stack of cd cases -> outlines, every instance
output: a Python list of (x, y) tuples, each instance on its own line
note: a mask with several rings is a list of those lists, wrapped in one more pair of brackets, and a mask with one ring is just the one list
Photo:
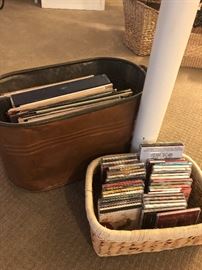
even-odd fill
[[(192, 163), (188, 161), (187, 161), (183, 158), (180, 159), (159, 161), (154, 162), (156, 163), (152, 165), (152, 172), (150, 178), (149, 192), (178, 192), (182, 191), (184, 194), (187, 200), (188, 200), (191, 192), (191, 187), (193, 180), (190, 176), (191, 175)], [(151, 161), (148, 162), (151, 164)]]
[(145, 186), (144, 184), (146, 173), (145, 164), (139, 161), (137, 154), (122, 154), (118, 155), (110, 156), (102, 158), (101, 166), (102, 178), (104, 182), (102, 186), (101, 198), (98, 201), (98, 210), (99, 222), (103, 225), (109, 228), (114, 229), (128, 229), (128, 230), (136, 228), (137, 230), (140, 226), (140, 224), (142, 205), (142, 200)]
[(179, 226), (184, 226), (194, 224), (198, 222), (201, 211), (199, 207), (187, 209), (189, 199), (192, 189), (193, 180), (191, 176), (192, 168), (192, 162), (186, 160), (183, 156), (184, 145), (181, 143), (160, 143), (156, 144), (149, 144), (141, 145), (139, 153), (122, 154), (106, 156), (101, 159), (101, 171), (102, 185), (100, 197), (98, 200), (98, 218), (100, 223), (108, 228), (121, 230), (146, 229), (161, 228)]
[[(159, 227), (158, 213), (172, 211), (178, 211), (183, 210), (187, 208), (187, 202), (189, 198), (192, 188), (191, 188), (193, 180), (190, 176), (191, 174), (192, 162), (187, 161), (182, 157), (178, 159), (150, 160), (147, 161), (147, 167), (149, 171), (148, 192), (147, 194), (144, 194), (143, 204), (142, 221), (142, 228), (147, 229), (152, 228)], [(163, 227), (162, 223), (160, 227)]]

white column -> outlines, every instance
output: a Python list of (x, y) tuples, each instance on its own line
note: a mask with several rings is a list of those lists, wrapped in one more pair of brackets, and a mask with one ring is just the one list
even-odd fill
[(132, 145), (132, 151), (137, 150), (140, 143), (147, 142), (156, 142), (172, 91), (174, 87), (175, 82), (181, 62), (189, 37), (196, 14), (196, 13), (200, 0), (162, 0), (158, 21), (151, 54), (146, 78), (138, 114), (133, 136)]

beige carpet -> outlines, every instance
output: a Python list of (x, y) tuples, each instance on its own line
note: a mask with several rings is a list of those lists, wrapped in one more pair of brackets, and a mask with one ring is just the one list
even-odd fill
[[(89, 229), (84, 210), (84, 182), (72, 184), (66, 187), (44, 193), (32, 193), (16, 187), (8, 180), (1, 164), (0, 166), (0, 270), (43, 270), (84, 269), (109, 270), (113, 269), (170, 270), (202, 270), (202, 247), (193, 247), (151, 254), (141, 254), (133, 256), (126, 256), (111, 258), (98, 258), (92, 248), (89, 233)], [(0, 12), (0, 74), (16, 70), (38, 66), (97, 56), (115, 56), (125, 58), (137, 63), (146, 64), (149, 59), (135, 56), (122, 44), (123, 28), (123, 15), (120, 1), (108, 1), (105, 12), (54, 10), (45, 10), (33, 5), (33, 1), (25, 0), (7, 0), (5, 9)], [(159, 139), (163, 141), (180, 140), (186, 144), (186, 152), (196, 160), (202, 168), (202, 70), (182, 68), (179, 73), (177, 80), (160, 134)]]

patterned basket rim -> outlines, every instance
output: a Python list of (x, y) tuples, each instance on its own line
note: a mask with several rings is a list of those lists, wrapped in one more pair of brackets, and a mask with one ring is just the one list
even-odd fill
[[(170, 239), (178, 239), (187, 237), (188, 238), (196, 237), (202, 235), (202, 223), (194, 225), (185, 226), (169, 228), (157, 229), (145, 229), (128, 231), (124, 230), (112, 230), (105, 227), (100, 224), (97, 219), (94, 212), (93, 195), (93, 185), (92, 187), (93, 179), (93, 175), (96, 168), (100, 163), (102, 157), (99, 157), (91, 162), (87, 168), (85, 188), (85, 204), (88, 221), (90, 225), (91, 231), (99, 238), (105, 241), (128, 242), (137, 242), (141, 243), (147, 241), (158, 241), (159, 239), (162, 241), (166, 241)], [(194, 160), (189, 156), (184, 154), (185, 158), (193, 163), (193, 173), (195, 176), (195, 181), (198, 181), (202, 187), (202, 172), (200, 168)]]
[(141, 6), (148, 10), (152, 11), (157, 14), (159, 14), (159, 11), (147, 5), (145, 4), (147, 3), (145, 3), (140, 0), (136, 0), (136, 1), (139, 5), (143, 5)]

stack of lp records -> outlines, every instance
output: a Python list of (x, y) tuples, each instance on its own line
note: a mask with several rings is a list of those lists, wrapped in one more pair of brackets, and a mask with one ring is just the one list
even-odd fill
[(4, 96), (9, 97), (12, 107), (8, 110), (7, 115), (10, 122), (22, 124), (51, 119), (55, 117), (70, 116), (76, 113), (81, 113), (87, 110), (94, 109), (98, 109), (106, 105), (113, 105), (119, 103), (119, 101), (124, 99), (133, 95), (132, 89), (124, 89), (119, 91), (113, 87), (112, 83), (106, 74), (100, 74), (98, 75), (91, 75), (73, 79), (73, 80), (57, 82), (58, 83), (49, 84), (37, 87), (24, 89), (19, 91), (6, 93)]

